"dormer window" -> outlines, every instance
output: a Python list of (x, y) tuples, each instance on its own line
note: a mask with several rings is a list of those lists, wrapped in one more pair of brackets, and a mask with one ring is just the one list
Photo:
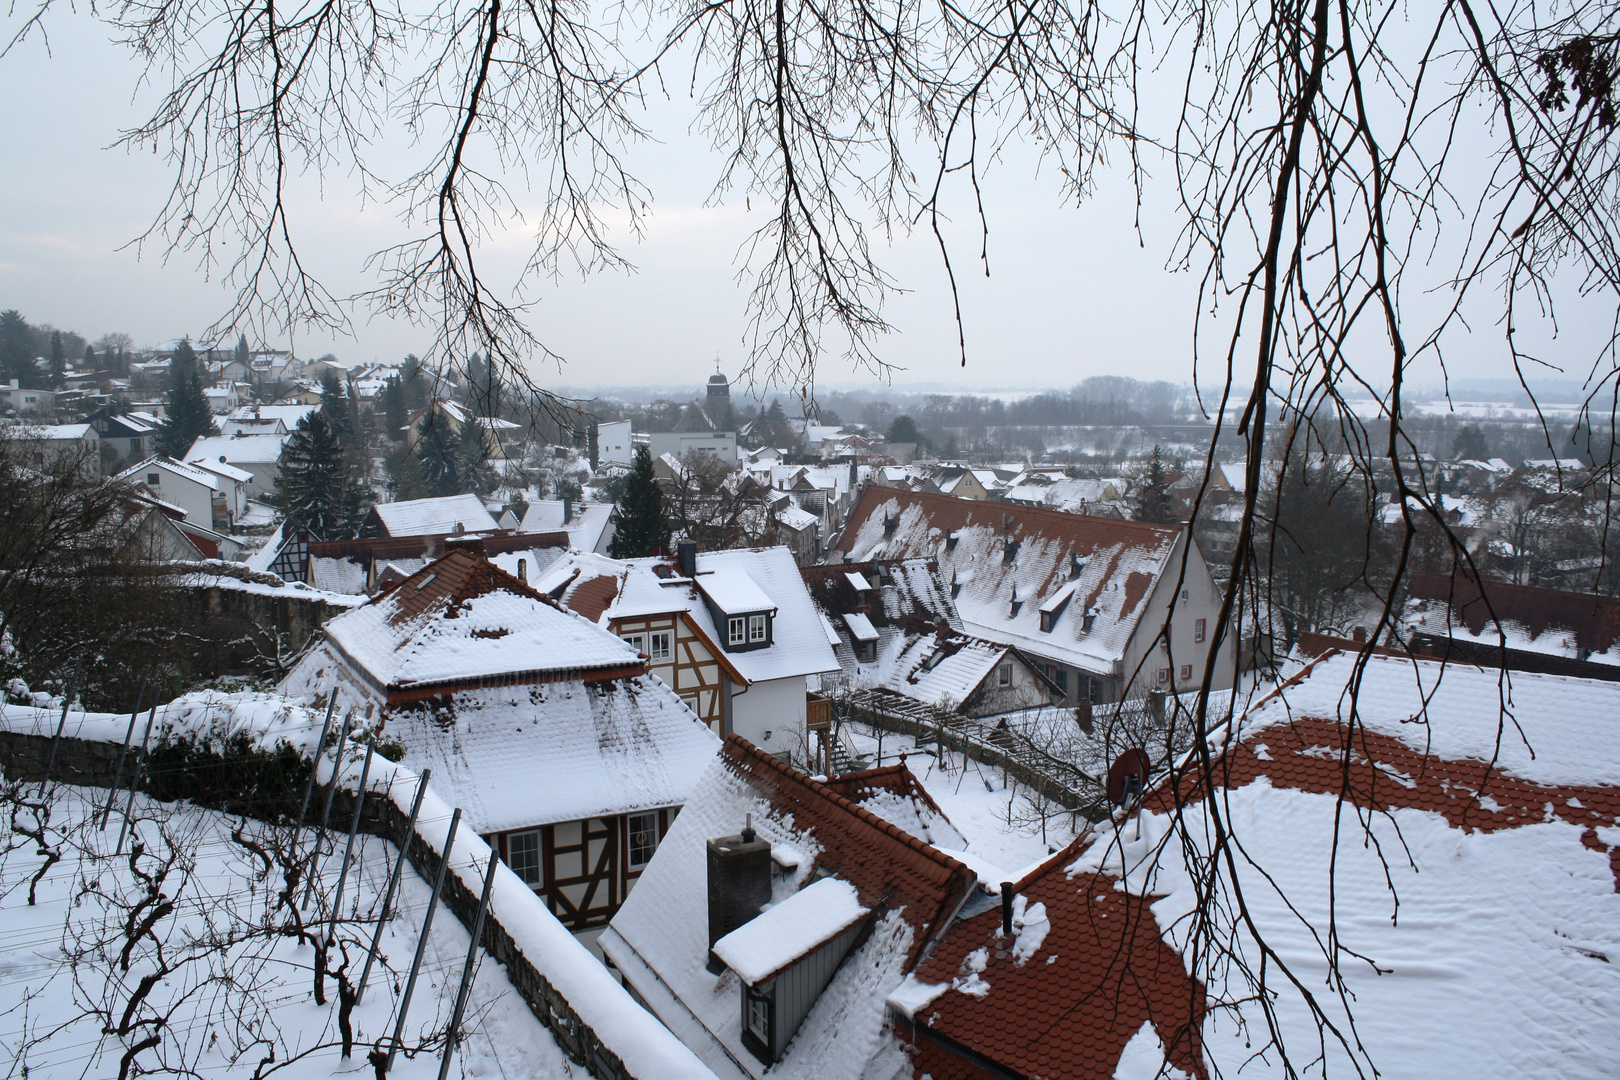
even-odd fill
[(742, 617), (733, 617), (728, 620), (728, 645), (741, 645), (746, 643), (746, 619)]
[(739, 570), (733, 569), (712, 573), (700, 573), (696, 579), (717, 628), (724, 628), (723, 642), (727, 651), (742, 651), (769, 647), (773, 641), (773, 618), (777, 608), (748, 574)]
[(765, 614), (756, 614), (748, 617), (748, 643), (753, 644), (766, 642), (768, 638), (769, 616)]

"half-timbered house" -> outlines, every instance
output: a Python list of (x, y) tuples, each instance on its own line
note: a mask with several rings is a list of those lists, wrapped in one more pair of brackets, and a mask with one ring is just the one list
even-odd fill
[(827, 702), (812, 689), (811, 680), (838, 669), (838, 662), (791, 552), (786, 547), (704, 552), (684, 543), (675, 558), (616, 560), (576, 552), (553, 563), (536, 582), (536, 588), (585, 617), (605, 625), (644, 656), (649, 670), (671, 688), (717, 735), (741, 734), (770, 752), (802, 762), (809, 761), (808, 729), (824, 720)]
[(290, 672), (281, 689), (290, 694), (319, 698), (336, 693), (340, 710), (358, 718), (381, 741), (399, 745), (406, 765), (418, 771), (432, 768), (434, 789), (463, 809), (467, 819), (568, 926), (581, 930), (605, 923), (617, 911), (719, 745), (628, 643), (537, 592), (485, 558), (479, 539), (447, 541), (448, 552), (386, 592), (325, 624), (325, 640)]

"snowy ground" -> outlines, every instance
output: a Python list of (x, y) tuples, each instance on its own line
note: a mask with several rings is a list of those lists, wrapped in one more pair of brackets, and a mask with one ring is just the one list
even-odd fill
[[(314, 949), (302, 940), (276, 931), (290, 920), (275, 898), (283, 883), (279, 859), (267, 875), (260, 859), (231, 837), (233, 830), (273, 852), (296, 836), (303, 852), (313, 841), (313, 831), (280, 830), (194, 807), (136, 799), (137, 830), (147, 850), (134, 869), (150, 875), (172, 854), (175, 864), (160, 889), (165, 899), (130, 912), (148, 893), (128, 859), (110, 857), (121, 821), (116, 813), (105, 833), (86, 823), (105, 799), (105, 791), (58, 786), (52, 793), (49, 838), (63, 855), (38, 885), (38, 904), (28, 905), (29, 880), (42, 861), (33, 842), (9, 828), (0, 861), (0, 1054), (12, 1062), (1, 1077), (116, 1077), (126, 1048), (153, 1035), (162, 1040), (133, 1059), (141, 1071), (175, 1071), (210, 1077), (370, 1075), (366, 1054), (392, 1027), (430, 889), (408, 866), (365, 998), (353, 1011), (355, 1051), (349, 1060), (340, 1058), (336, 979), (326, 980), (327, 1004), (316, 1005), (312, 991)], [(455, 1076), (560, 1078), (586, 1075), (566, 1058), (493, 960), (481, 956), (465, 1018), (463, 1048), (452, 1068)], [(426, 1047), (412, 1059), (402, 1055), (391, 1075), (404, 1080), (437, 1076), (439, 1052), (470, 938), (453, 913), (439, 907), (405, 1031), (406, 1047)], [(337, 938), (349, 945), (348, 978), (357, 979), (397, 847), (376, 838), (359, 837)], [(322, 863), (315, 909), (323, 908), (336, 886), (342, 854), (340, 835)], [(134, 1006), (141, 980), (165, 961), (174, 969)], [(150, 934), (136, 934), (126, 971), (119, 965), (129, 931), (155, 915)], [(102, 1033), (124, 1020), (128, 1008), (127, 1035)], [(446, 825), (427, 821), (427, 833)]]

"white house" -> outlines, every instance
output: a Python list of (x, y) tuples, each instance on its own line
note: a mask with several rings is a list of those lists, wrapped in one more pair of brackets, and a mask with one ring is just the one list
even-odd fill
[(632, 426), (629, 420), (599, 424), (598, 429), (598, 448), (599, 462), (627, 466), (632, 465), (635, 448), (632, 442)]
[(284, 434), (227, 434), (219, 436), (203, 436), (196, 440), (184, 457), (187, 462), (222, 462), (247, 474), (247, 498), (261, 500), (274, 490), (279, 459), (288, 436)]
[(221, 532), (229, 531), (232, 524), (232, 506), (246, 504), (245, 482), (193, 465), (165, 458), (149, 458), (117, 474), (115, 478), (140, 485), (143, 490), (158, 499), (185, 511), (187, 521)]
[(1196, 688), (1213, 662), (1212, 688), (1232, 687), (1236, 671), (1234, 645), (1229, 637), (1213, 657), (1210, 651), (1221, 595), (1186, 527), (1168, 527), (875, 486), (864, 489), (835, 548), (849, 561), (883, 563), (916, 558), (935, 559), (968, 634), (1013, 647), (1043, 663), (1046, 674), (1062, 689), (1065, 703), (1104, 702)]
[(838, 669), (838, 661), (791, 552), (785, 547), (707, 552), (683, 543), (676, 558), (617, 560), (574, 553), (551, 564), (534, 584), (590, 619), (602, 621), (648, 657), (649, 669), (674, 690), (718, 735), (740, 734), (770, 752), (808, 763), (810, 711), (817, 710), (816, 724), (823, 723), (827, 702), (814, 692), (813, 679)]

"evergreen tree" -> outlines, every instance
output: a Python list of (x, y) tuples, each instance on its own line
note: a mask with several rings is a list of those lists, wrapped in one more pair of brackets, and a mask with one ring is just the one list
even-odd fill
[(171, 356), (170, 367), (172, 386), (179, 386), (188, 379), (198, 374), (196, 354), (188, 339), (182, 339), (179, 346)]
[(346, 406), (352, 442), (350, 449), (362, 454), (369, 443), (370, 427), (369, 419), (370, 414), (362, 414), (354, 381), (352, 377), (346, 384)]
[(489, 459), (484, 428), (474, 419), (462, 425), (458, 438), (457, 459), (458, 487), (454, 493), (472, 492), (481, 495), (487, 495), (497, 486), (499, 479)]
[(251, 352), (244, 334), (240, 336), (234, 351), (234, 360), (243, 366), (244, 370), (251, 370)]
[(32, 357), (33, 329), (15, 308), (0, 312), (0, 380), (17, 380), (25, 387), (35, 386)]
[(618, 504), (617, 528), (610, 545), (610, 555), (615, 558), (645, 557), (659, 550), (668, 550), (670, 545), (670, 530), (663, 503), (663, 495), (654, 475), (651, 454), (646, 446), (639, 446), (636, 452), (633, 465), (626, 479), (624, 493)]
[(324, 541), (357, 537), (374, 496), (347, 460), (344, 447), (324, 412), (318, 409), (301, 420), (284, 447), (278, 463), (274, 501), (289, 523), (305, 527)]
[(764, 418), (769, 424), (786, 426), (786, 416), (779, 399), (774, 399), (764, 414)]
[(197, 374), (193, 371), (189, 376), (178, 381), (168, 392), (166, 400), (166, 416), (156, 435), (155, 444), (160, 453), (175, 458), (183, 457), (198, 437), (220, 434)]
[(408, 415), (403, 384), (398, 376), (388, 379), (381, 394), (387, 435), (390, 440), (396, 441), (404, 438)]
[(1133, 516), (1136, 521), (1157, 524), (1181, 524), (1183, 516), (1170, 489), (1170, 467), (1164, 458), (1160, 447), (1155, 445), (1151, 457), (1144, 468), (1140, 470), (1136, 478), (1136, 489), (1133, 499)]
[(50, 343), (48, 377), (50, 388), (60, 388), (65, 384), (66, 365), (65, 352), (62, 337), (60, 331), (53, 331), (50, 338)]
[(587, 434), (588, 459), (593, 473), (598, 469), (600, 460), (599, 449), (599, 424), (595, 419), (589, 422)]
[(1478, 425), (1465, 425), (1458, 432), (1453, 442), (1453, 458), (1459, 460), (1486, 460), (1489, 456), (1489, 448), (1485, 432)]
[(460, 471), (459, 439), (450, 429), (449, 423), (436, 408), (424, 415), (418, 428), (415, 453), (420, 465), (422, 486), (427, 496), (438, 497), (458, 494), (462, 491)]
[(339, 442), (346, 446), (353, 443), (355, 434), (348, 405), (342, 385), (334, 372), (328, 371), (321, 376), (321, 390), (322, 408), (335, 435)]
[(83, 358), (83, 362), (89, 369), (93, 371), (97, 369), (98, 359), (92, 346), (87, 344), (84, 351)]
[(419, 359), (414, 354), (407, 354), (402, 362), (401, 377), (406, 411), (413, 413), (427, 404), (428, 396), (428, 380)]

